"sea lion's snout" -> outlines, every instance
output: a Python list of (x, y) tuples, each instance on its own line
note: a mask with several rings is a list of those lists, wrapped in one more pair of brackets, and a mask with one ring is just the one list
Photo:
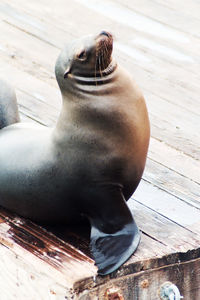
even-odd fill
[(98, 35), (102, 36), (103, 35), (108, 37), (109, 38), (113, 37), (111, 36), (113, 35), (106, 31), (100, 31), (102, 32)]
[(106, 31), (101, 31), (99, 35), (96, 38), (96, 65), (98, 69), (102, 71), (106, 69), (109, 65), (112, 59), (111, 57), (113, 48), (113, 38), (112, 34)]
[(104, 41), (104, 43), (108, 43), (108, 44), (112, 45), (113, 41), (113, 37), (111, 33), (107, 31), (101, 31), (99, 35), (98, 33), (96, 40), (99, 41)]

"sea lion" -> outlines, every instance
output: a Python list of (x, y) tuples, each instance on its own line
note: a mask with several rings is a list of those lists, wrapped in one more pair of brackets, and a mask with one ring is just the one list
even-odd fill
[(52, 129), (40, 126), (33, 126), (21, 123), (8, 126), (0, 130), (0, 205), (34, 221), (51, 224), (78, 221), (81, 215), (86, 216), (91, 223), (91, 235), (90, 248), (101, 275), (109, 274), (123, 264), (136, 249), (140, 239), (140, 233), (126, 202), (138, 185), (144, 169), (149, 141), (149, 119), (144, 99), (140, 91), (131, 77), (112, 57), (113, 39), (110, 33), (104, 31), (96, 36), (91, 35), (74, 41), (64, 48), (57, 60), (55, 70), (57, 80), (62, 94), (63, 102), (62, 109), (55, 128)]
[(0, 129), (7, 126), (15, 123), (20, 121), (20, 119), (18, 109), (16, 96), (14, 90), (9, 84), (9, 83), (1, 79), (0, 80)]

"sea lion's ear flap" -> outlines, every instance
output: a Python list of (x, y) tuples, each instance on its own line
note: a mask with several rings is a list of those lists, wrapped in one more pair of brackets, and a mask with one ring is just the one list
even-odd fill
[(91, 252), (98, 268), (98, 274), (103, 275), (109, 274), (119, 268), (136, 250), (140, 240), (140, 234), (137, 226), (124, 198), (121, 188), (112, 186), (97, 192), (96, 198), (102, 198), (97, 200), (102, 205), (92, 214), (92, 218), (90, 218), (91, 228), (90, 246)]
[(71, 66), (69, 66), (65, 71), (64, 75), (64, 79), (66, 79), (67, 78), (71, 71)]
[(115, 232), (117, 233), (109, 234), (103, 233), (93, 226), (91, 232), (91, 240), (90, 245), (92, 254), (95, 260), (95, 262), (98, 268), (98, 275), (106, 275), (114, 271), (120, 267), (134, 252), (136, 250), (140, 240), (140, 234), (136, 224), (133, 219), (133, 222), (124, 226), (122, 230)]

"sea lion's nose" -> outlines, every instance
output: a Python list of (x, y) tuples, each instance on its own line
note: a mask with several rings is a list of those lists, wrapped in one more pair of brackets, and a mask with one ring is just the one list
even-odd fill
[(101, 31), (100, 35), (104, 35), (108, 37), (112, 36), (111, 35), (111, 34), (105, 31)]

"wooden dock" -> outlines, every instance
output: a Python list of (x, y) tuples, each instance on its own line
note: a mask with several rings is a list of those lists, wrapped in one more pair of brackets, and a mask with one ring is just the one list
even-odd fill
[(73, 0), (37, 0), (33, 1), (17, 0), (0, 0), (0, 76), (10, 82), (16, 89), (22, 121), (38, 122), (47, 126), (54, 126), (61, 108), (61, 96), (55, 79), (54, 70), (55, 61), (63, 45), (72, 39), (91, 33), (97, 33), (103, 30), (111, 31), (115, 35), (114, 54), (120, 63), (129, 70), (145, 94), (151, 122), (151, 140), (146, 167), (141, 183), (129, 203), (134, 212), (136, 221), (142, 233), (142, 240), (136, 253), (117, 272), (105, 277), (96, 276), (96, 269), (88, 251), (88, 239), (81, 236), (76, 232), (65, 232), (65, 242), (28, 221), (23, 220), (4, 211), (0, 210), (0, 300), (73, 299), (90, 300), (97, 299), (154, 300), (159, 299), (158, 292), (161, 285), (167, 281), (174, 283), (186, 300), (200, 300), (200, 95), (200, 2), (196, 0), (168, 0), (164, 2), (160, 0)]

